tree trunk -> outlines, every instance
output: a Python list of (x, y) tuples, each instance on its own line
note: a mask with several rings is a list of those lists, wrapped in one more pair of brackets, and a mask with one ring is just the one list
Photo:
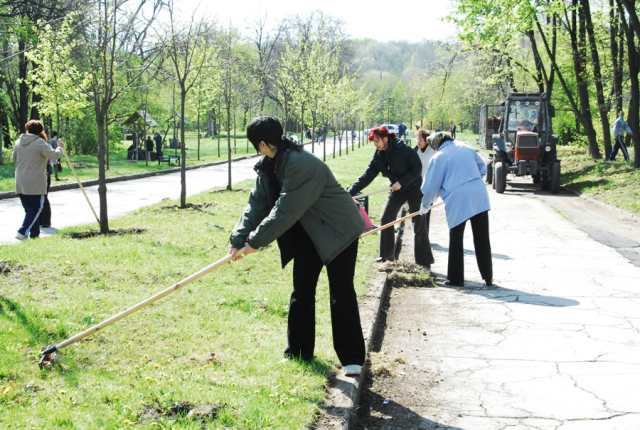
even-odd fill
[(622, 0), (622, 4), (623, 4), (629, 16), (630, 30), (635, 32), (635, 36), (640, 40), (640, 22), (636, 12), (637, 5), (637, 1), (626, 0)]
[(544, 68), (544, 65), (538, 51), (534, 32), (532, 28), (525, 33), (530, 42), (534, 59), (535, 66), (536, 70), (536, 74), (535, 79), (538, 87), (538, 91), (541, 93), (545, 91), (545, 81), (549, 81), (546, 78), (546, 72)]
[(9, 119), (8, 114), (4, 111), (0, 111), (0, 117), (3, 127), (0, 131), (1, 140), (0, 143), (0, 147), (4, 145), (4, 148), (11, 148), (12, 144), (9, 132)]
[(21, 133), (26, 133), (25, 125), (28, 121), (29, 97), (29, 89), (27, 83), (27, 68), (28, 62), (24, 54), (26, 48), (26, 44), (24, 40), (20, 40), (18, 43), (18, 49), (20, 53), (18, 56), (19, 60), (18, 68), (19, 78), (20, 79), (18, 84), (19, 92), (18, 117), (18, 125)]
[(227, 130), (227, 134), (228, 166), (228, 181), (227, 190), (232, 190), (232, 166), (231, 143), (230, 132), (231, 104), (230, 100), (226, 102), (227, 122), (226, 120)]
[(186, 92), (184, 87), (184, 83), (181, 82), (180, 105), (180, 140), (179, 144), (181, 149), (181, 158), (180, 163), (181, 169), (180, 173), (181, 179), (181, 190), (180, 207), (184, 209), (186, 206), (186, 155), (185, 128), (185, 124), (184, 120), (185, 116)]
[(615, 108), (615, 117), (623, 108), (622, 102), (623, 72), (624, 46), (623, 41), (624, 37), (620, 29), (620, 18), (614, 0), (609, 0), (609, 4), (610, 10), (609, 14), (610, 20), (610, 46), (612, 66), (612, 90)]
[(600, 68), (600, 63), (598, 49), (595, 37), (591, 15), (589, 0), (582, 0), (582, 12), (584, 15), (586, 23), (586, 31), (588, 36), (592, 62), (592, 67), (597, 95), (598, 109), (599, 114), (603, 129), (604, 150), (606, 155), (610, 154), (612, 149), (611, 145), (610, 126), (608, 115), (607, 103), (605, 99), (602, 78)]
[(586, 69), (586, 35), (584, 17), (582, 11), (579, 12), (578, 0), (572, 0), (572, 27), (569, 31), (575, 76), (577, 85), (577, 91), (580, 104), (581, 120), (588, 143), (589, 151), (590, 156), (594, 159), (601, 158), (593, 126), (592, 117), (590, 109), (589, 92)]
[(106, 161), (106, 170), (108, 171), (110, 167), (110, 157), (109, 136), (109, 121), (108, 112), (105, 116), (105, 121), (106, 125), (105, 132), (105, 139)]
[(4, 125), (3, 118), (5, 116), (0, 113), (0, 166), (5, 165), (3, 150), (4, 148), (2, 143), (4, 135)]
[(640, 168), (640, 84), (638, 78), (640, 71), (640, 67), (637, 49), (635, 45), (635, 33), (633, 28), (626, 21), (620, 0), (618, 0), (618, 4), (622, 28), (626, 35), (628, 58), (628, 63), (630, 86), (630, 99), (627, 117), (627, 122), (631, 129), (633, 134), (634, 150), (634, 169)]
[(221, 151), (220, 147), (221, 143), (221, 128), (222, 120), (221, 115), (220, 100), (218, 97), (218, 117), (216, 122), (218, 126), (217, 135), (217, 142), (218, 158), (222, 157), (221, 156)]
[(109, 234), (107, 206), (107, 193), (105, 167), (105, 116), (104, 111), (106, 110), (102, 107), (96, 109), (96, 122), (98, 134), (98, 156), (99, 170), (98, 187), (100, 207), (100, 234)]

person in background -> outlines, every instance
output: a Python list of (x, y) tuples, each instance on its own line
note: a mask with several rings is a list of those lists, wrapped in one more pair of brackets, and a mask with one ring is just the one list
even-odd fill
[(354, 279), (359, 237), (364, 229), (364, 221), (352, 199), (336, 180), (328, 166), (285, 136), (280, 122), (272, 116), (261, 116), (252, 120), (247, 127), (247, 138), (262, 157), (255, 167), (258, 176), (249, 197), (249, 202), (230, 237), (231, 248), (229, 252), (234, 260), (241, 258), (236, 252), (246, 246), (245, 256), (277, 240), (283, 268), (293, 259), (293, 291), (290, 302), (288, 320), (288, 345), (284, 353), (286, 357), (310, 361), (314, 358), (315, 338), (315, 295), (319, 275), (325, 266), (329, 281), (331, 317), (334, 349), (347, 375), (358, 375), (365, 360), (365, 347), (354, 284)]
[[(374, 142), (376, 150), (365, 172), (348, 188), (348, 192), (353, 196), (357, 195), (365, 188), (380, 174), (388, 178), (391, 185), (391, 190), (386, 201), (381, 218), (381, 224), (387, 224), (395, 220), (399, 211), (404, 204), (408, 203), (410, 212), (418, 212), (422, 198), (420, 187), (422, 183), (422, 165), (416, 152), (408, 146), (397, 140), (394, 133), (390, 133), (384, 125), (370, 130), (368, 140)], [(422, 265), (429, 270), (431, 265), (434, 261), (428, 236), (425, 231), (424, 216), (417, 216), (412, 218), (414, 233), (414, 256), (416, 264)], [(391, 261), (395, 259), (395, 236), (393, 227), (380, 231), (380, 253), (377, 261)]]
[(43, 207), (47, 190), (46, 167), (48, 160), (58, 160), (62, 155), (63, 143), (60, 139), (56, 140), (56, 150), (47, 143), (47, 139), (42, 123), (37, 120), (31, 120), (25, 124), (26, 133), (21, 135), (17, 140), (12, 155), (12, 159), (15, 165), (15, 182), (16, 190), (25, 211), (25, 216), (16, 236), (20, 240), (39, 237), (40, 231), (40, 222), (39, 217)]
[[(424, 178), (428, 168), (429, 162), (436, 151), (432, 146), (430, 142), (431, 133), (429, 131), (422, 129), (416, 130), (416, 136), (417, 144), (413, 149), (418, 155), (422, 164), (421, 177)], [(424, 226), (424, 233), (426, 236), (429, 243), (429, 249), (430, 259), (434, 260), (429, 241), (430, 217), (431, 213), (430, 211), (422, 215)]]
[(456, 139), (456, 126), (454, 122), (452, 120), (451, 122), (449, 131), (450, 133), (451, 139), (454, 140)]
[[(50, 164), (56, 181), (60, 181), (59, 176), (59, 172), (62, 170), (60, 160), (55, 161), (51, 162), (51, 159), (48, 164)], [(57, 131), (53, 131), (51, 135), (51, 140), (47, 142), (53, 149), (57, 148), (57, 142), (59, 139), (58, 133)]]
[(162, 152), (163, 154), (162, 147), (162, 142), (163, 140), (161, 135), (159, 131), (155, 131), (154, 141), (155, 139), (156, 152), (158, 157), (162, 157)]
[(150, 158), (150, 154), (153, 150), (154, 146), (154, 143), (151, 137), (152, 136), (147, 136), (145, 143), (146, 155), (147, 158), (145, 159), (149, 160)]
[[(40, 224), (42, 228), (50, 228), (52, 224), (51, 217), (52, 216), (50, 202), (48, 196), (50, 190), (51, 180), (51, 176), (54, 170), (57, 179), (58, 172), (57, 161), (48, 160), (46, 167), (46, 173), (47, 185), (44, 203), (42, 211), (40, 217)], [(58, 134), (56, 130), (51, 133), (52, 139), (46, 143), (54, 150), (54, 143), (57, 147)]]
[(624, 112), (620, 111), (617, 119), (614, 124), (613, 131), (613, 135), (615, 140), (615, 144), (613, 149), (611, 153), (608, 158), (608, 161), (615, 161), (618, 151), (621, 150), (624, 157), (625, 161), (630, 161), (630, 159), (627, 148), (624, 142), (624, 136), (625, 130), (628, 134), (633, 135), (632, 131), (624, 119)]
[(447, 277), (446, 286), (464, 286), (464, 258), (463, 239), (466, 222), (471, 221), (476, 259), (482, 277), (486, 286), (493, 286), (493, 275), (488, 213), (490, 209), (490, 203), (483, 177), (486, 173), (486, 164), (474, 150), (465, 144), (454, 143), (445, 133), (437, 133), (430, 138), (437, 151), (431, 158), (421, 189), (423, 196), (420, 212), (426, 213), (439, 193), (445, 203), (446, 219), (450, 229)]

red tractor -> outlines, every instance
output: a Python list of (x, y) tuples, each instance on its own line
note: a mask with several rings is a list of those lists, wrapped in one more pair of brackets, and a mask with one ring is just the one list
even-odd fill
[(508, 173), (518, 176), (530, 175), (535, 183), (540, 183), (541, 189), (557, 195), (560, 185), (560, 162), (557, 158), (556, 146), (558, 142), (558, 136), (552, 133), (552, 119), (555, 115), (555, 109), (549, 102), (545, 93), (511, 93), (502, 104), (500, 109), (503, 113), (498, 132), (493, 135), (494, 151), (493, 157), (488, 166), (487, 182), (492, 184), (497, 193), (503, 193), (506, 188), (506, 182)]

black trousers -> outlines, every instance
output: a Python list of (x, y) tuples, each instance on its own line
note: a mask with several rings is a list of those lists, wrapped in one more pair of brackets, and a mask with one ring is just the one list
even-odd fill
[[(40, 225), (44, 225), (51, 226), (51, 210), (50, 203), (48, 198), (48, 194), (50, 189), (51, 181), (51, 173), (47, 170), (47, 188), (44, 203), (41, 214), (39, 220)], [(47, 169), (49, 171), (49, 164)], [(55, 169), (55, 165), (54, 166)]]
[[(491, 247), (489, 233), (489, 225), (488, 210), (470, 218), (473, 236), (474, 248), (478, 267), (482, 278), (486, 281), (492, 280), (493, 276), (492, 266)], [(447, 277), (451, 282), (460, 283), (464, 282), (464, 255), (463, 240), (466, 221), (451, 229), (450, 234)]]
[(615, 144), (613, 149), (609, 157), (607, 158), (611, 161), (615, 161), (618, 151), (621, 150), (624, 157), (625, 161), (629, 161), (630, 159), (626, 145), (625, 145), (623, 136), (616, 136), (615, 139)]
[[(429, 265), (434, 263), (434, 259), (431, 248), (429, 237), (429, 223), (430, 217), (430, 213), (426, 215), (419, 215), (412, 218), (414, 233), (414, 256), (416, 264), (425, 265)], [(381, 223), (384, 225), (396, 220), (399, 211), (406, 201), (407, 202), (411, 213), (419, 211), (422, 199), (422, 195), (406, 200), (393, 193), (389, 195), (384, 207), (381, 219)], [(390, 227), (380, 232), (380, 258), (394, 260), (395, 235), (394, 228)]]
[[(365, 347), (354, 283), (355, 266), (358, 248), (358, 240), (356, 240), (326, 266), (330, 292), (330, 306), (334, 349), (342, 365), (356, 364), (363, 365), (365, 360)], [(297, 223), (295, 238), (296, 253), (294, 258), (293, 277), (294, 290), (291, 296), (288, 320), (288, 345), (284, 356), (299, 357), (308, 361), (313, 358), (315, 345), (315, 300), (317, 283), (323, 264), (312, 241), (302, 226)]]

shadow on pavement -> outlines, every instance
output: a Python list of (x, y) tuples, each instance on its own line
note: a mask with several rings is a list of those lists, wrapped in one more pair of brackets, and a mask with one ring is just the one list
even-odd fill
[[(446, 252), (448, 253), (449, 249), (448, 247), (444, 247), (438, 244), (431, 243), (431, 246), (432, 250), (436, 250)], [(495, 259), (506, 260), (510, 260), (511, 258), (509, 256), (501, 254), (493, 253), (492, 254), (492, 258)], [(474, 255), (475, 257), (475, 252), (474, 250), (464, 249), (464, 254), (467, 255)]]
[[(438, 423), (423, 417), (406, 407), (402, 405), (384, 397), (377, 393), (370, 391), (370, 380), (367, 380), (367, 385), (365, 388), (363, 405), (358, 411), (357, 420), (353, 428), (357, 430), (373, 429), (380, 430), (421, 429), (432, 429), (463, 430), (459, 428)], [(425, 397), (425, 402), (429, 399)]]
[(576, 306), (581, 303), (576, 300), (553, 296), (546, 296), (500, 287), (496, 285), (487, 287), (480, 283), (465, 281), (465, 286), (461, 287), (447, 286), (443, 284), (437, 284), (440, 286), (469, 294), (479, 295), (488, 299), (514, 303), (519, 303), (539, 306), (562, 307)]

